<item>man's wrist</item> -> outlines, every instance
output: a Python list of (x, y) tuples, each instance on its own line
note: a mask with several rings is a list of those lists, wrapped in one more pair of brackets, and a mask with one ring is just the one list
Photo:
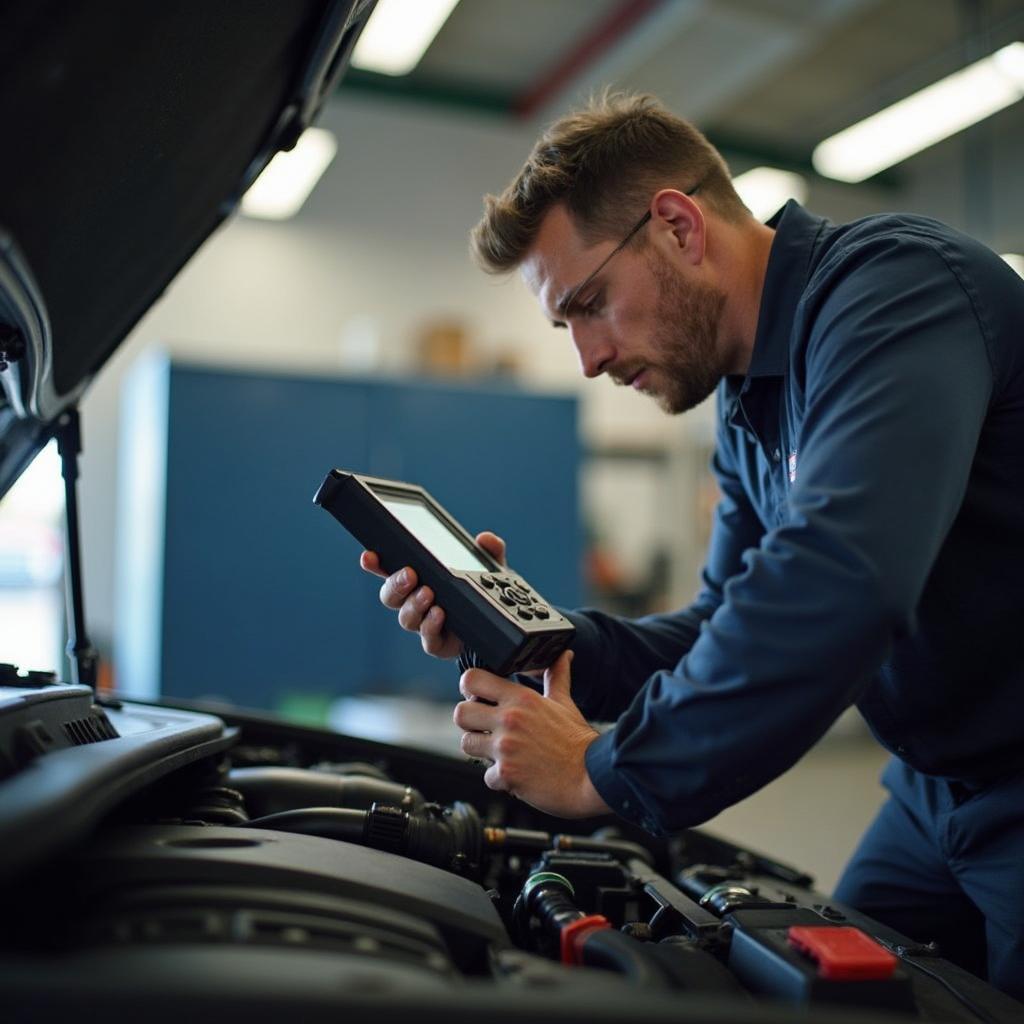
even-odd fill
[(599, 738), (599, 734), (595, 734), (583, 750), (582, 767), (582, 778), (580, 787), (581, 801), (581, 817), (589, 817), (612, 813), (611, 809), (593, 784), (586, 766), (586, 751), (593, 742)]
[(585, 757), (585, 766), (589, 781), (602, 801), (613, 813), (650, 831), (654, 831), (654, 823), (647, 819), (642, 806), (634, 793), (615, 766), (615, 728), (596, 736), (588, 745)]

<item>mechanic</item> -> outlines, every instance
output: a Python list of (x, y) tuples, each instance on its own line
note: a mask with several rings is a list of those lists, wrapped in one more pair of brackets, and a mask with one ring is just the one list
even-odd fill
[[(567, 613), (579, 630), (574, 648), (545, 673), (543, 693), (479, 669), (464, 673), (455, 718), (466, 754), (491, 760), (485, 781), (553, 814), (569, 817), (612, 812), (653, 832), (671, 832), (701, 823), (789, 769), (852, 703), (893, 757), (882, 778), (891, 794), (847, 867), (834, 896), (918, 941), (937, 940), (944, 954), (1013, 995), (1024, 996), (1024, 350), (1024, 281), (984, 246), (932, 219), (889, 213), (838, 226), (790, 202), (764, 226), (743, 207), (720, 155), (699, 132), (648, 96), (606, 95), (547, 129), (504, 194), (485, 197), (485, 216), (472, 235), (474, 256), (489, 273), (519, 270), (553, 325), (567, 329), (587, 378), (603, 374), (652, 396), (668, 413), (682, 413), (716, 391), (717, 433), (713, 466), (721, 491), (699, 595), (685, 609), (629, 621), (594, 610)], [(380, 598), (433, 656), (455, 656), (461, 644), (444, 630), (444, 613), (408, 567), (384, 581)], [(501, 539), (485, 532), (477, 541), (503, 560)], [(375, 554), (366, 552), (362, 568), (381, 575)], [(599, 734), (587, 722), (616, 720), (614, 728)]]

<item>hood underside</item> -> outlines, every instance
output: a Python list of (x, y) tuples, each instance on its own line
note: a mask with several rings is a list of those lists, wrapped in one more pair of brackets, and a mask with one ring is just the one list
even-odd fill
[(74, 4), (13, 0), (0, 13), (0, 120), (6, 141), (0, 172), (0, 496), (55, 432), (61, 413), (75, 404), (88, 382), (216, 226), (234, 210), (244, 192), (277, 150), (290, 148), (334, 88), (373, 5), (372, 0), (212, 0), (202, 3), (141, 4), (126, 0)]

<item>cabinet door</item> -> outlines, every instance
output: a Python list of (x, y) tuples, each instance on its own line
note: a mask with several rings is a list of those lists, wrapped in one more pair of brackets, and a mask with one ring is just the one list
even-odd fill
[(161, 693), (186, 697), (221, 697), (245, 706), (279, 708), (302, 698), (326, 706), (333, 697), (362, 693), (400, 693), (449, 699), (457, 695), (457, 669), (423, 654), (416, 636), (404, 633), (377, 600), (378, 583), (357, 569), (358, 543), (311, 500), (318, 484), (333, 466), (425, 485), (472, 533), (491, 528), (510, 543), (511, 563), (550, 601), (571, 606), (580, 602), (582, 533), (578, 508), (576, 402), (569, 398), (525, 395), (508, 389), (272, 376), (173, 366), (171, 372), (168, 407), (160, 662)]
[(375, 592), (362, 579), (356, 561), (359, 546), (311, 501), (318, 485), (331, 466), (365, 463), (367, 389), (338, 381), (232, 373), (175, 367), (171, 376), (161, 658), (163, 693), (184, 696), (219, 695), (248, 707), (277, 707), (287, 695), (352, 690), (365, 680), (369, 669), (364, 638)]

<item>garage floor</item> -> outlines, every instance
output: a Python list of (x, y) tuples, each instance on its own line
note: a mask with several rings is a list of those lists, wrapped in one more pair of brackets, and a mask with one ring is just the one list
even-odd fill
[(867, 736), (843, 737), (829, 736), (805, 756), (794, 768), (754, 795), (723, 812), (705, 825), (708, 829), (732, 841), (764, 853), (814, 875), (817, 889), (830, 894), (859, 838), (887, 796), (876, 780), (890, 755)]

